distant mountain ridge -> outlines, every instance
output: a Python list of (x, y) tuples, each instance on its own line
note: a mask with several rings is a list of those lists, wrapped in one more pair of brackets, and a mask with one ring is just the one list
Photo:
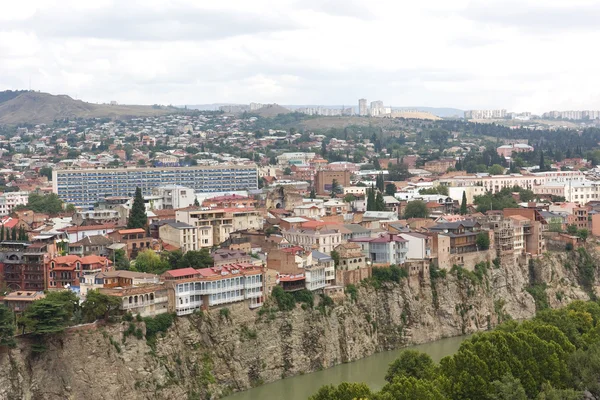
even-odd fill
[(38, 124), (43, 123), (52, 123), (55, 119), (72, 118), (110, 118), (114, 119), (132, 117), (143, 117), (176, 112), (179, 110), (173, 107), (153, 106), (119, 105), (95, 104), (73, 99), (66, 95), (54, 95), (47, 93), (31, 91), (5, 91), (0, 93), (0, 124), (14, 125), (24, 123)]
[[(442, 118), (451, 118), (455, 117), (462, 118), (464, 114), (464, 110), (446, 107), (425, 107), (421, 106), (409, 107), (399, 107), (393, 106), (392, 110), (405, 110), (427, 112)], [(188, 105), (177, 106), (181, 108), (187, 107), (188, 109), (205, 110), (209, 110), (213, 111), (218, 110), (220, 106), (237, 105), (245, 105), (242, 103), (214, 103), (210, 104)], [(337, 109), (352, 107), (357, 112), (357, 106), (349, 104), (341, 105), (310, 105), (281, 105), (284, 107), (292, 111), (292, 112), (300, 108), (315, 107), (322, 107), (328, 109)]]

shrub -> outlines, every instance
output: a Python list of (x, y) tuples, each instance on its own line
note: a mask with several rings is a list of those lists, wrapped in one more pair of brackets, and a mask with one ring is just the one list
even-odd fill
[(314, 297), (313, 292), (310, 291), (306, 289), (304, 289), (297, 292), (294, 292), (293, 295), (295, 299), (296, 302), (300, 302), (305, 303), (307, 307), (312, 308), (314, 305)]
[(402, 278), (407, 278), (408, 274), (406, 270), (395, 265), (392, 265), (388, 267), (374, 267), (372, 270), (372, 276), (373, 280), (379, 283), (386, 282), (394, 282), (399, 283)]
[(356, 301), (358, 297), (358, 290), (356, 286), (352, 284), (350, 284), (346, 286), (345, 292), (351, 296), (349, 297), (353, 300), (351, 301)]
[(289, 311), (294, 309), (296, 304), (295, 300), (294, 295), (284, 291), (281, 286), (275, 286), (272, 291), (272, 297), (276, 300), (278, 307), (280, 311)]
[(230, 311), (229, 308), (225, 307), (220, 309), (219, 313), (222, 318), (229, 319), (230, 315)]
[(160, 314), (154, 317), (147, 317), (143, 319), (146, 324), (146, 338), (150, 340), (155, 338), (158, 333), (164, 333), (170, 328), (173, 323), (174, 319), (174, 314), (164, 313), (166, 314)]

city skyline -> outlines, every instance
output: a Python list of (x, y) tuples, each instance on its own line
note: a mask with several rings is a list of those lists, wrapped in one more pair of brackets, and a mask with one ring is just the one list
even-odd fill
[(533, 0), (517, 3), (499, 1), (478, 5), (465, 0), (449, 3), (438, 1), (421, 4), (400, 4), (388, 2), (369, 5), (356, 1), (269, 2), (265, 1), (206, 4), (188, 1), (169, 3), (129, 2), (125, 5), (107, 0), (94, 2), (63, 2), (57, 7), (38, 0), (6, 4), (0, 17), (0, 89), (32, 89), (53, 93), (63, 93), (92, 102), (116, 102), (128, 104), (197, 104), (217, 102), (313, 104), (316, 99), (325, 104), (342, 104), (370, 93), (370, 98), (385, 99), (387, 104), (468, 109), (493, 109), (502, 108), (540, 113), (549, 110), (600, 109), (600, 93), (593, 62), (573, 63), (569, 57), (554, 56), (555, 50), (567, 48), (584, 59), (590, 54), (587, 43), (592, 43), (600, 34), (595, 22), (600, 10), (598, 5), (580, 2), (538, 2)]

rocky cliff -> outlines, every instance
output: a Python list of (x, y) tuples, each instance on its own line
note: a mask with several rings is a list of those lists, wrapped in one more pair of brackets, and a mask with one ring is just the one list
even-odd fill
[[(577, 252), (548, 254), (527, 265), (520, 265), (510, 260), (471, 272), (460, 270), (432, 279), (428, 276), (403, 279), (400, 284), (392, 283), (361, 285), (353, 299), (349, 296), (337, 299), (334, 306), (296, 309), (289, 312), (279, 312), (272, 306), (252, 311), (241, 305), (232, 306), (225, 311), (215, 310), (177, 319), (172, 327), (150, 347), (145, 340), (129, 336), (122, 342), (129, 323), (75, 327), (57, 339), (51, 340), (45, 353), (32, 356), (27, 339), (20, 339), (16, 349), (0, 349), (0, 399), (210, 399), (286, 377), (318, 370), (371, 355), (376, 352), (487, 329), (508, 316), (517, 319), (529, 318), (535, 314), (536, 303), (527, 290), (531, 283), (540, 283), (550, 306), (561, 306), (575, 299), (586, 299), (593, 288), (589, 281), (590, 268), (594, 277), (596, 268), (589, 263), (598, 257)], [(581, 275), (588, 274), (588, 281), (582, 280)], [(143, 329), (144, 323), (133, 322)]]

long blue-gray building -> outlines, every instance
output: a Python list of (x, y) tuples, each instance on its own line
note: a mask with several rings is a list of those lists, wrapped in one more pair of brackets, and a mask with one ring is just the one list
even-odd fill
[(65, 202), (84, 208), (92, 207), (95, 203), (109, 196), (133, 196), (137, 187), (141, 188), (144, 195), (150, 195), (152, 188), (165, 185), (182, 185), (193, 189), (198, 192), (210, 193), (258, 189), (258, 175), (256, 166), (236, 165), (216, 165), (212, 166), (138, 168), (66, 169), (53, 171), (53, 191)]

